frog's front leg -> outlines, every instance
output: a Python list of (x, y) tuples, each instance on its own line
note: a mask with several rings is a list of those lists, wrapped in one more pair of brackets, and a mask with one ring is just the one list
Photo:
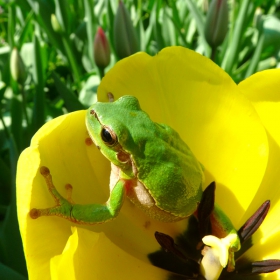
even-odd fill
[(111, 220), (117, 216), (122, 206), (124, 200), (125, 192), (125, 181), (121, 179), (117, 181), (115, 185), (112, 189), (108, 200), (105, 205), (98, 204), (94, 204), (82, 205), (73, 203), (71, 199), (71, 195), (72, 187), (69, 185), (65, 185), (68, 192), (68, 196), (67, 199), (63, 198), (56, 189), (52, 181), (52, 177), (48, 168), (43, 166), (39, 169), (46, 182), (48, 189), (53, 197), (56, 203), (56, 205), (52, 207), (44, 209), (40, 209), (34, 208), (30, 211), (31, 218), (35, 219), (41, 216), (55, 216), (62, 217), (76, 223), (85, 224), (89, 224), (102, 223)]

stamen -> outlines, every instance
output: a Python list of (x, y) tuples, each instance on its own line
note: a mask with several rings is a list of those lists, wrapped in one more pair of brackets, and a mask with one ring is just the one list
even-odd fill
[(274, 259), (268, 259), (270, 260), (257, 261), (247, 264), (239, 269), (238, 270), (238, 274), (241, 275), (257, 275), (263, 273), (270, 273), (280, 269), (280, 260)]
[(240, 239), (241, 243), (243, 243), (252, 236), (255, 231), (259, 228), (266, 216), (270, 207), (270, 201), (268, 200), (264, 202), (259, 208), (246, 222), (239, 230), (238, 232)]
[(163, 233), (155, 231), (155, 237), (158, 242), (161, 246), (166, 252), (170, 252), (177, 256), (178, 257), (184, 260), (186, 260), (187, 259), (185, 255), (176, 247), (178, 247), (174, 242), (173, 238), (168, 235), (167, 235)]
[[(236, 232), (230, 233), (225, 238), (218, 238), (212, 235), (205, 236), (202, 240), (206, 244), (201, 252), (202, 256), (200, 263), (200, 274), (196, 269), (198, 263), (190, 252), (185, 250), (184, 243), (180, 240), (180, 246), (175, 243), (172, 237), (160, 232), (155, 232), (155, 238), (164, 250), (178, 257), (178, 261), (190, 266), (193, 276), (187, 276), (183, 279), (205, 279), (209, 280), (240, 279), (248, 279), (241, 277), (248, 275), (256, 275), (264, 273), (270, 273), (280, 269), (280, 260), (276, 259), (272, 259), (252, 262), (246, 261), (246, 257), (237, 258), (235, 271), (235, 261), (234, 254), (239, 248), (231, 247), (236, 237)], [(268, 212), (270, 205), (270, 201), (265, 201), (261, 206), (248, 220), (240, 229), (238, 233), (242, 243), (249, 239), (262, 223)], [(214, 204), (214, 198), (215, 184), (213, 181), (203, 193), (203, 197), (196, 213), (195, 216), (201, 220), (195, 225), (204, 231), (206, 228), (199, 224), (206, 221), (213, 210)], [(174, 260), (170, 254), (170, 261)], [(191, 232), (190, 227), (187, 231)], [(165, 266), (161, 266), (159, 267), (166, 268)], [(227, 265), (227, 269), (222, 269), (226, 267)], [(242, 255), (242, 250), (240, 251)]]
[(203, 258), (201, 262), (200, 269), (201, 275), (203, 275), (204, 279), (211, 280), (215, 280), (219, 279), (219, 277), (223, 269), (223, 267), (220, 262), (219, 256), (219, 252), (215, 249), (207, 246), (206, 245), (202, 251)]

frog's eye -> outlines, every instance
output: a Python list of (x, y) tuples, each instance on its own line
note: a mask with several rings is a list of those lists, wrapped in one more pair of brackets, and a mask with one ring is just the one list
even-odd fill
[(108, 127), (104, 126), (101, 131), (101, 137), (104, 143), (109, 146), (114, 146), (117, 142), (117, 137), (113, 130), (112, 130)]

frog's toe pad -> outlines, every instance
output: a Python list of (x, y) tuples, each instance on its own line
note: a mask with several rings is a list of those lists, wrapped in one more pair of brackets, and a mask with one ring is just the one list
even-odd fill
[(41, 211), (38, 209), (34, 208), (30, 210), (29, 214), (32, 219), (36, 219), (41, 216)]

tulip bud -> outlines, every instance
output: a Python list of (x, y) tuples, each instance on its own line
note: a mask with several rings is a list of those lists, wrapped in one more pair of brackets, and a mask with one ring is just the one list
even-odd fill
[(54, 31), (58, 33), (62, 33), (63, 31), (63, 30), (55, 14), (51, 14), (51, 24)]
[(138, 51), (138, 41), (136, 35), (135, 29), (134, 28), (128, 11), (122, 2), (120, 0), (119, 4), (115, 18), (114, 25), (114, 43), (115, 49), (117, 56), (121, 59), (130, 55)]
[(205, 36), (206, 40), (211, 47), (215, 48), (220, 45), (223, 41), (226, 35), (228, 30), (229, 16), (228, 5), (227, 0), (212, 0), (210, 4), (206, 19), (205, 28)]
[(23, 61), (17, 48), (13, 48), (10, 59), (10, 68), (11, 74), (14, 80), (21, 84), (22, 84), (25, 82), (27, 74), (26, 73), (25, 66)]
[(95, 36), (94, 43), (94, 59), (96, 64), (99, 68), (103, 68), (107, 67), (110, 62), (110, 47), (108, 41), (104, 32), (101, 27), (99, 27)]
[(262, 26), (263, 20), (263, 13), (261, 9), (261, 8), (258, 7), (255, 12), (253, 20), (253, 26), (257, 28), (260, 28)]

